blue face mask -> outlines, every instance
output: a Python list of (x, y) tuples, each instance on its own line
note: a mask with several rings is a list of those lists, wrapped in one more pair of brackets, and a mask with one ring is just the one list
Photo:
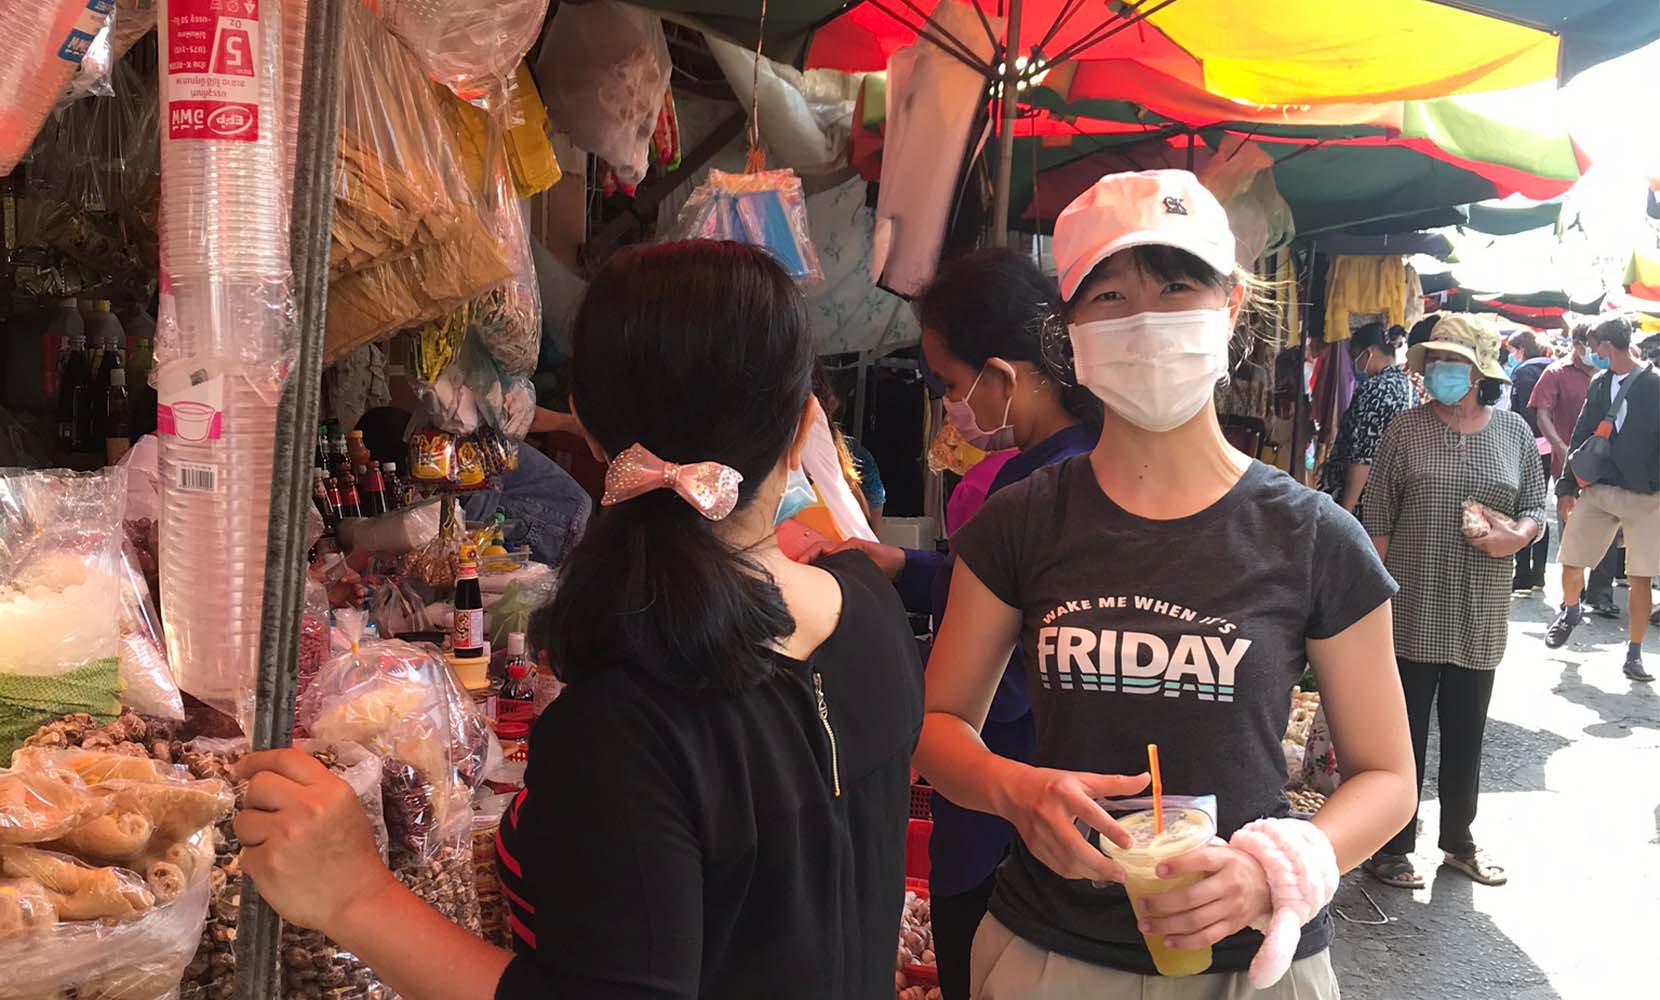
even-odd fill
[(1365, 353), (1361, 357), (1356, 359), (1352, 364), (1354, 374), (1357, 384), (1365, 382), (1371, 375), (1366, 370), (1364, 364)]
[(802, 468), (790, 468), (788, 481), (775, 516), (775, 526), (782, 524), (818, 501), (815, 490)]
[(1437, 361), (1426, 364), (1425, 377), (1425, 387), (1433, 399), (1445, 405), (1453, 405), (1470, 392), (1472, 366), (1466, 363)]
[(1593, 366), (1600, 370), (1608, 370), (1610, 367), (1610, 362), (1605, 358), (1598, 354), (1587, 352), (1587, 356)]

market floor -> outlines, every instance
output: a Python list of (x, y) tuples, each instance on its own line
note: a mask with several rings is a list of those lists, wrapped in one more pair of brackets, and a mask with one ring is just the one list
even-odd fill
[[(1500, 666), (1488, 727), (1476, 838), (1511, 875), (1506, 887), (1481, 887), (1451, 869), (1438, 868), (1435, 746), (1433, 731), (1417, 862), (1429, 885), (1416, 893), (1386, 887), (1357, 872), (1346, 877), (1337, 896), (1338, 938), (1333, 953), (1345, 1000), (1578, 1000), (1654, 996), (1652, 953), (1660, 927), (1660, 690), (1622, 677), (1626, 622), (1590, 618), (1563, 650), (1546, 650), (1541, 639), (1561, 597), (1559, 569), (1553, 563), (1546, 595), (1513, 602), (1507, 657)], [(1652, 627), (1645, 646), (1651, 673), (1660, 668), (1660, 637)], [(1366, 894), (1380, 906), (1387, 923), (1364, 924), (1381, 919)], [(1623, 609), (1628, 591), (1621, 587), (1614, 594)]]

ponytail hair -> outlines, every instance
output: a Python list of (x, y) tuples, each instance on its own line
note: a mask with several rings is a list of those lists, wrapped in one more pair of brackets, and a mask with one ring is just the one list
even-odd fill
[(1080, 385), (1072, 366), (1064, 323), (1060, 321), (1059, 289), (1031, 258), (1005, 247), (977, 250), (945, 264), (917, 301), (920, 324), (936, 333), (953, 356), (978, 371), (991, 357), (1031, 363), (1055, 386), (1063, 408), (1078, 421), (1098, 431), (1103, 421), (1101, 401)]
[[(637, 442), (668, 463), (719, 462), (742, 474), (738, 512), (746, 511), (792, 442), (810, 391), (813, 355), (802, 297), (793, 282), (766, 251), (735, 242), (687, 241), (619, 250), (595, 275), (573, 320), (573, 403), (588, 434), (612, 457)], [(710, 522), (670, 490), (659, 490), (600, 510), (566, 563), (550, 615), (551, 645), (565, 679), (575, 684), (612, 668), (636, 669), (689, 689), (739, 690), (768, 676), (773, 668), (771, 647), (794, 632), (795, 624), (773, 578), (753, 556), (730, 545)]]

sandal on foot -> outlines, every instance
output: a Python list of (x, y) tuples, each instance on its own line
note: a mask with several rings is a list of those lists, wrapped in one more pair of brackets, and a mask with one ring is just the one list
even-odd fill
[(1500, 886), (1507, 883), (1508, 878), (1503, 867), (1493, 863), (1484, 851), (1477, 850), (1468, 855), (1458, 856), (1446, 851), (1443, 858), (1445, 864), (1458, 870), (1479, 884), (1490, 886)]
[(1426, 885), (1423, 877), (1417, 873), (1410, 859), (1403, 855), (1378, 854), (1367, 861), (1364, 866), (1366, 872), (1385, 885), (1406, 889), (1421, 889)]

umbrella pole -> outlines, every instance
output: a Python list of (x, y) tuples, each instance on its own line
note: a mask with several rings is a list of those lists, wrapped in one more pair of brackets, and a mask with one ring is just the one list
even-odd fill
[[(317, 423), (323, 357), (327, 279), (337, 146), (343, 0), (311, 0), (305, 6), (306, 22), (292, 201), (291, 240), (299, 339), (298, 356), (280, 395), (272, 467), (271, 521), (267, 543), (255, 715), (250, 740), (254, 751), (289, 745), (293, 726), (296, 668), (306, 566), (305, 524), (310, 500), (311, 446)], [(252, 880), (244, 876), (235, 946), (238, 972), (234, 986), (236, 1000), (270, 1000), (279, 996), (277, 977), (281, 921), (260, 897)]]
[(1022, 11), (1022, 0), (1009, 0), (1006, 37), (1008, 41), (1004, 49), (1003, 83), (1000, 105), (1000, 125), (998, 135), (998, 150), (994, 187), (993, 246), (1008, 246), (1014, 138), (1014, 127), (1018, 106), (1018, 87), (1020, 72), (1017, 67)]

